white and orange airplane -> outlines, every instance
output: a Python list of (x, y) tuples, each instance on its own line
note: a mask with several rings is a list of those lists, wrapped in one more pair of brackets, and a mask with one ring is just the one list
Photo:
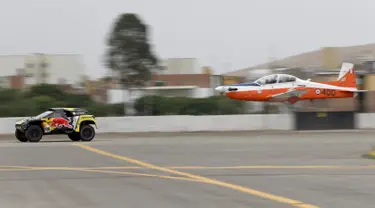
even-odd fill
[(277, 102), (283, 102), (289, 104), (294, 104), (301, 100), (331, 99), (334, 98), (351, 98), (356, 96), (358, 92), (363, 92), (368, 90), (358, 90), (357, 87), (355, 71), (353, 63), (343, 63), (337, 80), (328, 82), (313, 82), (311, 79), (303, 80), (294, 76), (286, 74), (273, 74), (262, 77), (253, 82), (249, 83), (219, 86), (214, 89), (224, 94), (228, 97), (235, 100), (252, 101)]

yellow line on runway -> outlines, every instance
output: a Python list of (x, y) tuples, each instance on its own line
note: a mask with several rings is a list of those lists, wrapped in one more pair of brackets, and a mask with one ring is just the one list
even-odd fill
[(159, 175), (153, 174), (137, 173), (131, 172), (113, 171), (97, 170), (93, 169), (79, 168), (71, 168), (65, 167), (67, 168), (61, 167), (54, 167), (50, 168), (31, 168), (27, 170), (58, 170), (77, 171), (89, 172), (104, 173), (110, 173), (126, 175), (142, 176), (151, 177), (155, 177), (167, 179), (181, 180), (194, 181), (198, 181), (193, 179), (188, 178), (171, 176)]
[[(175, 169), (201, 169), (205, 170), (216, 169), (224, 169), (222, 170), (229, 169), (375, 169), (375, 165), (353, 166), (348, 166), (326, 165), (302, 165), (298, 166), (298, 165), (294, 166), (294, 165), (287, 166), (287, 165), (283, 166), (267, 165), (257, 165), (253, 166), (167, 166), (164, 168)], [(105, 167), (88, 167), (84, 169), (90, 169), (111, 170), (119, 170), (124, 169), (122, 170), (131, 169), (147, 169), (147, 167), (137, 166), (109, 166)]]
[(145, 176), (148, 177), (154, 177), (166, 179), (181, 180), (190, 181), (199, 182), (201, 181), (193, 179), (182, 177), (169, 176), (161, 175), (150, 174), (138, 173), (129, 172), (115, 171), (107, 171), (103, 170), (86, 169), (76, 170), (78, 171), (89, 172), (106, 173), (120, 174), (125, 175)]
[(23, 171), (30, 171), (33, 169), (0, 169), (0, 172), (8, 172)]
[(181, 180), (194, 181), (198, 181), (193, 179), (188, 178), (171, 176), (159, 175), (151, 174), (137, 173), (131, 172), (113, 171), (98, 170), (94, 169), (80, 168), (59, 167), (34, 167), (36, 168), (31, 168), (26, 170), (58, 170), (77, 171), (91, 172), (104, 173), (111, 173), (127, 175), (144, 176), (151, 177), (155, 177), (169, 179)]
[(85, 145), (77, 143), (73, 144), (73, 145), (81, 148), (101, 155), (110, 157), (149, 168), (178, 175), (187, 177), (193, 179), (198, 180), (204, 183), (212, 184), (228, 188), (238, 191), (246, 193), (251, 195), (260, 197), (274, 201), (291, 205), (295, 207), (304, 208), (317, 208), (317, 206), (312, 205), (303, 203), (303, 202), (283, 197), (274, 195), (245, 187), (220, 181), (197, 175), (174, 170), (172, 169), (165, 168), (148, 163), (141, 161), (122, 156), (114, 154), (98, 149)]
[[(221, 166), (223, 167), (217, 166), (167, 166), (164, 168), (175, 169), (202, 169), (206, 170), (215, 169), (224, 169), (222, 170), (229, 169), (375, 169), (375, 165), (355, 166), (342, 166), (328, 165), (324, 166), (314, 165), (289, 166), (277, 166), (267, 165), (261, 166), (263, 165), (259, 165), (257, 166)], [(81, 167), (85, 169), (106, 170), (118, 170), (141, 169), (147, 169), (147, 167), (137, 166), (109, 166), (105, 167)], [(44, 168), (48, 169), (61, 168), (71, 168), (69, 167), (28, 167), (26, 166), (22, 168)]]
[(6, 168), (21, 169), (26, 169), (31, 167), (28, 166), (0, 166), (0, 168)]
[(326, 166), (320, 165), (314, 165), (288, 166), (284, 166), (264, 165), (259, 165), (255, 166), (224, 166), (220, 167), (210, 166), (173, 166), (169, 168), (178, 169), (361, 169), (365, 168), (374, 169), (375, 167), (375, 166), (371, 165), (367, 166), (345, 166), (325, 165)]
[(1, 169), (0, 167), (0, 172), (11, 171), (36, 171), (51, 170), (55, 170), (74, 171), (95, 172), (98, 173), (110, 173), (126, 175), (142, 176), (151, 177), (155, 177), (167, 179), (181, 180), (190, 181), (196, 181), (198, 180), (182, 177), (169, 176), (161, 175), (150, 174), (138, 173), (131, 172), (113, 171), (97, 170), (93, 169), (79, 168), (59, 167), (27, 167), (29, 168), (19, 169), (21, 168), (13, 169)]
[[(347, 166), (325, 165), (327, 166), (319, 165), (312, 165), (290, 166), (285, 166), (261, 165), (256, 166), (166, 166), (166, 168), (173, 169), (193, 169), (200, 170), (198, 169), (207, 170), (213, 169), (212, 170), (218, 169), (222, 170), (229, 169), (375, 169), (375, 165), (353, 166)], [(37, 166), (0, 166), (0, 171), (5, 171), (28, 170), (79, 170), (83, 169), (88, 170), (120, 170), (143, 169), (147, 169), (147, 167), (137, 166), (124, 166), (90, 167), (51, 167), (45, 166), (47, 167)]]

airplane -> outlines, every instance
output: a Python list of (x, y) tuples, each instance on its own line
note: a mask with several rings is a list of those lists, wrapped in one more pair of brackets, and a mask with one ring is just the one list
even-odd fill
[(356, 77), (353, 63), (343, 63), (337, 80), (326, 82), (313, 82), (311, 79), (303, 80), (292, 75), (284, 74), (273, 74), (262, 77), (253, 82), (220, 86), (216, 87), (215, 90), (224, 94), (228, 97), (235, 100), (250, 101), (273, 102), (280, 102), (292, 105), (302, 100), (309, 100), (342, 98), (351, 98), (357, 96), (358, 93), (368, 91), (366, 90), (361, 90), (357, 89)]

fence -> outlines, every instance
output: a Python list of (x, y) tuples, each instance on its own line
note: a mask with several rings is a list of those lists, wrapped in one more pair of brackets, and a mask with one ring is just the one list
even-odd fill
[[(126, 117), (97, 117), (98, 126), (97, 133), (121, 133), (144, 132), (189, 132), (212, 131), (252, 131), (256, 130), (260, 131), (269, 130), (299, 130), (297, 125), (303, 117), (297, 119), (298, 116), (294, 114), (269, 114), (265, 115), (259, 114), (254, 115), (228, 115), (206, 116), (148, 116)], [(349, 116), (345, 119), (353, 119), (354, 126), (348, 125), (352, 121), (341, 121), (346, 125), (342, 128), (365, 129), (375, 129), (375, 113), (359, 114), (354, 114), (353, 118)], [(16, 121), (23, 118), (0, 118), (0, 134), (14, 134)], [(312, 124), (317, 121), (311, 117), (306, 117)], [(317, 113), (316, 118), (321, 119), (325, 116)], [(333, 129), (341, 129), (337, 127), (338, 120)], [(305, 124), (303, 129), (308, 129)], [(311, 129), (317, 129), (313, 125)], [(330, 129), (325, 126), (324, 129)]]

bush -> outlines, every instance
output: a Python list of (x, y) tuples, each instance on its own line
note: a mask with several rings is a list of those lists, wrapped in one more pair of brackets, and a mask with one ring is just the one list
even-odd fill
[(114, 116), (123, 115), (124, 110), (122, 104), (101, 104), (94, 101), (87, 95), (75, 95), (66, 93), (57, 86), (55, 85), (43, 84), (41, 85), (36, 85), (25, 91), (13, 89), (0, 89), (0, 117), (23, 117), (36, 115), (52, 107), (73, 107), (84, 108), (96, 116)]
[[(103, 104), (95, 102), (86, 95), (75, 95), (66, 93), (55, 85), (43, 84), (34, 86), (26, 91), (11, 89), (0, 89), (0, 117), (23, 117), (36, 115), (52, 107), (77, 107), (86, 109), (96, 116), (124, 116), (124, 106), (122, 103), (118, 104)], [(224, 96), (216, 96), (205, 98), (171, 97), (152, 96), (145, 96), (135, 101), (134, 107), (138, 115), (209, 115), (232, 114), (242, 114), (244, 111), (244, 102), (232, 100)]]
[(224, 96), (216, 96), (205, 98), (198, 98), (176, 97), (147, 96), (139, 98), (135, 101), (134, 107), (138, 115), (209, 115), (232, 114), (242, 114), (244, 111), (244, 102), (240, 101), (232, 100)]

